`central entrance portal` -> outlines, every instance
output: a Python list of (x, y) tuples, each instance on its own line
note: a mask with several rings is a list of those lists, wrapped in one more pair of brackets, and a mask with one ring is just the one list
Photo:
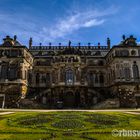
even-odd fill
[(62, 99), (63, 103), (63, 107), (66, 108), (76, 108), (80, 106), (80, 93), (78, 92), (68, 91), (64, 93), (63, 94), (63, 101)]
[(64, 107), (69, 108), (73, 108), (75, 105), (75, 96), (73, 92), (69, 91), (70, 92), (66, 92), (63, 97), (63, 99)]

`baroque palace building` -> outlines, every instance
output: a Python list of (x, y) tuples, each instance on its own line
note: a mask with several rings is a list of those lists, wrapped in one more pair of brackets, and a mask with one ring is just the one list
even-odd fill
[(0, 46), (0, 101), (2, 106), (9, 107), (19, 107), (20, 102), (27, 101), (26, 99), (31, 100), (36, 103), (44, 106), (47, 108), (56, 108), (60, 104), (65, 108), (90, 108), (102, 104), (105, 108), (105, 102), (109, 102), (111, 106), (117, 105), (117, 107), (135, 107), (140, 105), (140, 45), (137, 44), (136, 39), (132, 35), (128, 38), (123, 37), (122, 41), (117, 45), (111, 47), (109, 38), (107, 38), (107, 46), (101, 46), (99, 42), (97, 46), (93, 46), (89, 43), (83, 47), (79, 42), (77, 46), (73, 46), (70, 40), (67, 46), (62, 46), (60, 42), (58, 46), (53, 46), (50, 42), (48, 46), (42, 46), (41, 44), (38, 46), (32, 46), (32, 38), (30, 38), (29, 43), (29, 47), (23, 46), (17, 41), (17, 37), (11, 38), (7, 35), (3, 40), (3, 42)]

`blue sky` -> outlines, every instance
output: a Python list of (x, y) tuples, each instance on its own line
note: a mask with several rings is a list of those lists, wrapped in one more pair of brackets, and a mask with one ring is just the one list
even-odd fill
[(68, 44), (68, 40), (71, 40), (73, 45), (75, 45), (79, 42), (84, 45), (85, 45), (89, 42), (96, 46), (99, 41), (102, 45), (106, 45), (106, 38), (110, 37), (112, 45), (117, 44), (121, 41), (122, 34), (125, 34), (126, 36), (133, 35), (136, 37), (138, 42), (140, 42), (140, 1), (138, 0), (0, 0), (0, 36), (1, 40), (7, 35), (13, 36), (16, 34), (19, 41), (23, 44), (28, 45), (28, 41), (31, 36), (33, 39), (33, 45), (38, 45), (41, 41), (42, 45), (47, 45), (50, 41), (56, 46), (60, 41), (64, 45)]

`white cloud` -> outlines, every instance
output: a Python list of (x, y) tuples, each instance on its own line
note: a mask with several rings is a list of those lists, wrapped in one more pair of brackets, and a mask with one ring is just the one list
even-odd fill
[(103, 20), (91, 19), (93, 20), (90, 20), (84, 23), (86, 24), (83, 24), (83, 27), (90, 27), (98, 25), (103, 24), (105, 20), (101, 19)]
[[(51, 27), (43, 27), (43, 31), (42, 29), (41, 34), (47, 35), (48, 36), (47, 40), (51, 40), (52, 41), (59, 38), (62, 38), (73, 33), (78, 30), (82, 28), (90, 28), (96, 26), (98, 26), (102, 24), (106, 21), (107, 16), (113, 14), (115, 11), (116, 13), (115, 8), (113, 13), (112, 10), (114, 8), (108, 8), (110, 9), (100, 11), (96, 10), (91, 10), (91, 9), (87, 11), (81, 12), (72, 13), (71, 15), (67, 16), (64, 18), (59, 18), (57, 23)], [(44, 39), (44, 43), (46, 41), (45, 37)]]

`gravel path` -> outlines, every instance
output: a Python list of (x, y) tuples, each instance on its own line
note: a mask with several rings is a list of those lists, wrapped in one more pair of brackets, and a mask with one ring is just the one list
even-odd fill
[(135, 112), (125, 112), (125, 113), (137, 115), (140, 115), (140, 112), (137, 112), (133, 111)]
[(7, 111), (5, 112), (1, 112), (3, 113), (7, 113), (8, 112), (12, 113), (17, 112), (49, 112), (64, 111), (71, 111), (69, 112), (73, 111), (77, 111), (92, 112), (132, 112), (133, 114), (133, 112), (137, 113), (138, 114), (139, 113), (140, 114), (139, 112), (135, 112), (136, 111), (140, 111), (140, 109), (108, 109), (94, 110), (90, 110), (84, 109), (86, 110), (82, 109), (45, 109), (47, 110), (43, 109), (0, 109), (0, 111)]

